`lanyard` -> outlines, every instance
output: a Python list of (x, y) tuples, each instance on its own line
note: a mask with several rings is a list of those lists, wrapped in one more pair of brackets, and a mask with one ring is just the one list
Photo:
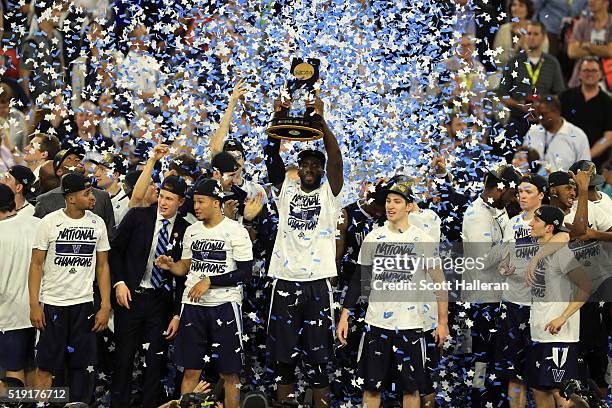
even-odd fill
[(526, 61), (525, 64), (532, 88), (535, 88), (538, 80), (543, 63), (543, 59), (541, 57), (537, 65), (535, 72), (533, 70), (532, 65), (530, 61)]
[(473, 81), (474, 75), (473, 73), (469, 73), (471, 74), (461, 76), (462, 81), (466, 84), (466, 90), (472, 90), (473, 85)]

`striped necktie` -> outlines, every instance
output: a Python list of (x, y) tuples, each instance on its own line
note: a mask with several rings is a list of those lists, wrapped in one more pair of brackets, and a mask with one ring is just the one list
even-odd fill
[[(159, 231), (158, 236), (157, 245), (155, 251), (154, 259), (156, 259), (160, 256), (165, 254), (167, 246), (169, 241), (167, 227), (170, 221), (166, 219), (162, 219), (162, 226)], [(157, 289), (161, 287), (165, 279), (162, 271), (159, 267), (154, 264), (152, 269), (151, 284), (154, 289)], [(165, 289), (169, 289), (168, 285), (164, 285)]]

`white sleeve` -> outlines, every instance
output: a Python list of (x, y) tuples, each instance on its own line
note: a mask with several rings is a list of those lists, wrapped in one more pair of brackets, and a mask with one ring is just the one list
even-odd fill
[(612, 227), (612, 216), (603, 211), (601, 208), (596, 205), (590, 205), (588, 211), (593, 211), (593, 218), (595, 221), (594, 229), (601, 232), (605, 232)]
[(504, 254), (505, 245), (497, 245), (493, 241), (491, 233), (493, 226), (493, 220), (489, 217), (478, 214), (478, 216), (469, 216), (464, 218), (463, 227), (463, 240), (465, 255), (474, 258), (481, 258), (485, 269), (497, 264), (500, 262)]
[(106, 227), (103, 220), (100, 217), (98, 224), (100, 225), (99, 230), (99, 234), (100, 233), (96, 247), (96, 252), (105, 252), (111, 250)]
[(33, 243), (32, 248), (47, 251), (51, 240), (50, 237), (50, 230), (51, 224), (50, 217), (44, 217), (37, 226), (36, 230), (36, 234)]
[(562, 274), (565, 275), (569, 273), (575, 269), (582, 266), (575, 257), (573, 251), (568, 248), (570, 247), (566, 246), (561, 249), (557, 251), (554, 255), (559, 266), (559, 268)]
[(190, 228), (188, 227), (184, 234), (183, 239), (183, 247), (182, 252), (181, 259), (191, 259), (192, 257), (192, 252), (191, 248), (192, 240), (190, 232)]
[(252, 243), (249, 236), (248, 231), (243, 226), (238, 226), (235, 233), (231, 235), (232, 254), (235, 261), (249, 261), (253, 260)]
[(371, 266), (373, 263), (373, 250), (376, 244), (372, 234), (375, 232), (371, 231), (365, 238), (361, 246), (358, 258), (358, 265)]

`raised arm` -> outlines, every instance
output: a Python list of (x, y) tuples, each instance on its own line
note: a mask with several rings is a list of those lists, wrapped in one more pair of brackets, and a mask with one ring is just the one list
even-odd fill
[(334, 196), (338, 196), (342, 190), (343, 184), (343, 163), (342, 154), (336, 138), (323, 117), (324, 113), (324, 105), (322, 101), (319, 97), (316, 97), (314, 104), (315, 113), (320, 115), (322, 117), (323, 129), (324, 134), (323, 139), (328, 158), (326, 167), (327, 177)]
[(226, 110), (217, 130), (211, 138), (209, 145), (211, 153), (211, 158), (217, 153), (221, 152), (225, 141), (229, 132), (230, 123), (238, 101), (245, 93), (245, 83), (244, 79), (240, 79), (234, 88), (230, 96)]
[(168, 145), (161, 144), (156, 146), (152, 149), (151, 154), (144, 167), (142, 172), (135, 185), (128, 206), (129, 208), (140, 207), (145, 207), (144, 199), (147, 190), (152, 180), (152, 176), (155, 164), (169, 152)]

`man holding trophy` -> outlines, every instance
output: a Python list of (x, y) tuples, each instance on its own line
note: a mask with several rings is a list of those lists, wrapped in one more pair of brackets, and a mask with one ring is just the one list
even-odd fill
[[(334, 319), (332, 305), (332, 286), (329, 280), (336, 275), (335, 256), (335, 239), (337, 223), (341, 208), (341, 192), (343, 185), (343, 160), (337, 140), (325, 121), (323, 103), (314, 93), (314, 83), (318, 78), (318, 61), (309, 59), (307, 63), (294, 59), (291, 70), (296, 80), (289, 81), (288, 90), (291, 96), (295, 96), (295, 91), (303, 87), (309, 92), (310, 100), (306, 102), (306, 113), (301, 117), (289, 117), (290, 101), (275, 103), (275, 114), (268, 132), (269, 137), (265, 152), (269, 178), (275, 187), (279, 215), (278, 232), (271, 259), (268, 274), (273, 280), (272, 296), (268, 321), (268, 333), (267, 346), (269, 360), (273, 362), (277, 385), (277, 399), (279, 403), (287, 402), (293, 393), (296, 380), (295, 371), (300, 359), (304, 368), (304, 373), (312, 386), (316, 407), (329, 407), (329, 381), (326, 367), (333, 357), (334, 334)], [(314, 140), (322, 137), (327, 155), (317, 150), (302, 150), (298, 156), (298, 182), (285, 177), (285, 167), (279, 153), (280, 139), (299, 140)], [(328, 181), (322, 181), (326, 172)]]

